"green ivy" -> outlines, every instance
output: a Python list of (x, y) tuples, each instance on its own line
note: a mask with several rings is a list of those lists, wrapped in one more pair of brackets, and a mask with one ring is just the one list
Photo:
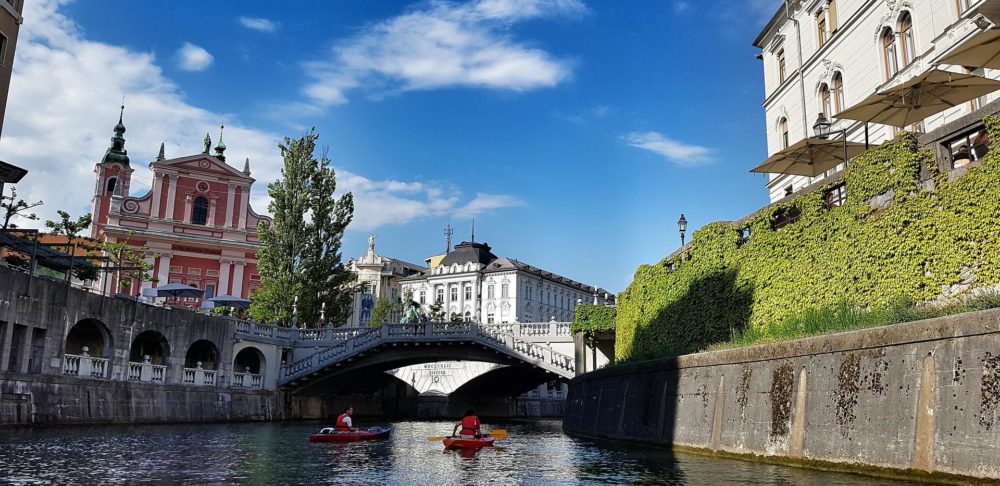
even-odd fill
[[(666, 258), (655, 265), (640, 265), (630, 286), (619, 296), (616, 323), (616, 361), (648, 359), (694, 352), (751, 330), (756, 335), (768, 335), (768, 330), (801, 311), (846, 303), (863, 308), (883, 308), (902, 298), (921, 303), (937, 299), (945, 289), (974, 275), (974, 287), (1000, 283), (1000, 149), (989, 153), (982, 164), (951, 184), (936, 172), (932, 153), (919, 149), (913, 136), (905, 132), (895, 139), (854, 158), (844, 176), (848, 198), (843, 206), (826, 209), (823, 189), (766, 207), (738, 223), (719, 222), (706, 225), (694, 233), (692, 244), (683, 254)], [(779, 216), (793, 207), (801, 212), (800, 220), (776, 230), (772, 226)], [(930, 167), (936, 189), (920, 190), (920, 166)], [(991, 118), (986, 121), (992, 140), (1000, 140), (1000, 121)], [(889, 207), (873, 207), (871, 199), (892, 194)], [(749, 228), (750, 238), (742, 242), (740, 232)]]
[(616, 308), (604, 305), (582, 304), (576, 307), (574, 320), (571, 325), (571, 333), (584, 332), (590, 334), (615, 330)]

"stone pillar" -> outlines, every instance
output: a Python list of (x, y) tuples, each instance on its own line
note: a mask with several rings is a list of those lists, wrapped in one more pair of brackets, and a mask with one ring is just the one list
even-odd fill
[(160, 205), (163, 181), (164, 176), (161, 174), (156, 174), (154, 177), (152, 192), (151, 210), (150, 214), (152, 218), (160, 217)]
[(241, 186), (241, 192), (239, 214), (239, 224), (238, 228), (242, 230), (246, 227), (247, 214), (247, 210), (249, 203), (249, 186)]
[(157, 286), (161, 286), (169, 283), (169, 270), (171, 258), (171, 254), (161, 254), (159, 258), (159, 266), (157, 270), (157, 277), (158, 281)]
[(167, 199), (167, 204), (163, 215), (165, 219), (170, 220), (174, 220), (174, 212), (175, 198), (177, 182), (177, 176), (174, 176), (169, 179), (170, 183), (168, 190)]
[(587, 358), (585, 339), (583, 332), (577, 332), (573, 335), (574, 345), (575, 371), (577, 375), (587, 372), (586, 365), (586, 356)]
[(220, 274), (219, 279), (218, 292), (220, 295), (225, 294), (231, 294), (229, 287), (230, 279), (230, 268), (231, 262), (228, 260), (222, 260), (220, 263)]
[(3, 329), (0, 329), (3, 334), (0, 338), (0, 371), (6, 371), (10, 358), (10, 353), (13, 336), (13, 331), (15, 323), (13, 319), (9, 319), (4, 325)]
[(193, 196), (189, 194), (185, 196), (185, 204), (184, 215), (183, 222), (191, 222), (192, 218)]
[[(144, 260), (150, 267), (150, 272), (152, 272), (155, 267), (155, 256), (151, 254), (147, 254), (144, 258)], [(146, 280), (141, 283), (140, 292), (141, 296), (143, 290), (148, 289), (152, 287), (152, 281)]]
[(231, 183), (228, 185), (227, 202), (225, 216), (225, 220), (224, 227), (230, 228), (232, 225), (234, 213), (233, 212), (235, 196), (235, 191), (236, 185)]
[(241, 298), (243, 297), (243, 281), (245, 262), (235, 262), (235, 267), (232, 280), (232, 290), (231, 295)]
[(213, 196), (210, 200), (209, 207), (206, 224), (208, 226), (215, 226), (216, 215), (217, 209), (217, 198)]
[(17, 372), (24, 373), (30, 372), (28, 366), (31, 354), (34, 328), (31, 326), (26, 324), (23, 338), (20, 344), (19, 357), (19, 362), (15, 364), (13, 370)]

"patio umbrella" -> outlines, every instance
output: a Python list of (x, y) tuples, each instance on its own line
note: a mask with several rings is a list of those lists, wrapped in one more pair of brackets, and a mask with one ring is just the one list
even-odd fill
[(251, 301), (249, 300), (230, 295), (220, 295), (206, 300), (206, 302), (210, 302), (216, 306), (230, 307), (244, 309), (249, 308)]
[(756, 167), (750, 172), (788, 174), (815, 177), (833, 168), (849, 159), (856, 156), (864, 151), (864, 144), (852, 142), (846, 142), (846, 150), (844, 140), (829, 140), (818, 138), (809, 138), (800, 141), (785, 149), (773, 155)]
[(938, 63), (970, 67), (982, 67), (994, 69), (1000, 69), (1000, 29), (995, 28), (980, 32), (963, 43), (944, 58)]
[(837, 118), (884, 124), (899, 127), (905, 127), (921, 121), (930, 116), (1000, 89), (1000, 81), (969, 74), (956, 73), (937, 69), (932, 69), (897, 86), (879, 92), (870, 96), (861, 102), (837, 114)]
[(173, 298), (190, 297), (197, 298), (202, 296), (205, 291), (185, 284), (175, 283), (170, 283), (155, 288), (157, 297), (175, 297)]

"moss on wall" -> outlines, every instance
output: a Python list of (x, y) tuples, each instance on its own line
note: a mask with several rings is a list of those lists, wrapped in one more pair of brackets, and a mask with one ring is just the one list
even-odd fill
[[(982, 164), (951, 184), (935, 173), (936, 190), (920, 190), (920, 165), (935, 166), (931, 152), (919, 149), (913, 136), (905, 132), (896, 139), (855, 158), (844, 175), (848, 200), (840, 207), (826, 208), (823, 189), (766, 207), (739, 223), (710, 223), (694, 233), (692, 245), (682, 254), (667, 258), (654, 265), (641, 265), (628, 288), (619, 296), (616, 323), (616, 358), (619, 362), (677, 355), (697, 351), (750, 328), (766, 334), (768, 327), (804, 310), (845, 303), (876, 309), (904, 299), (920, 302), (933, 300), (943, 293), (1000, 283), (1000, 149), (989, 153)], [(773, 226), (790, 212), (801, 212), (798, 220), (776, 230)], [(986, 119), (992, 140), (1000, 140), (1000, 120)]]

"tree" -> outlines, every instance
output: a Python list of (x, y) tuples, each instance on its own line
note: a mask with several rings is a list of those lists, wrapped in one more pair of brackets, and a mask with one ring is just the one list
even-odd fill
[(129, 232), (127, 238), (122, 241), (111, 242), (106, 240), (101, 242), (97, 247), (104, 252), (112, 269), (120, 291), (131, 294), (130, 290), (131, 280), (136, 279), (141, 283), (145, 281), (156, 281), (151, 276), (152, 265), (144, 259), (149, 246), (143, 245), (137, 249), (129, 245), (134, 232)]
[(432, 322), (445, 322), (445, 313), (442, 302), (439, 297), (430, 307), (429, 310), (430, 314), (429, 317)]
[(393, 304), (389, 299), (382, 297), (377, 300), (375, 305), (372, 310), (370, 319), (368, 325), (372, 327), (377, 327), (382, 325), (389, 320), (394, 310)]
[(64, 235), (70, 240), (78, 237), (80, 232), (90, 226), (92, 222), (92, 215), (88, 213), (78, 218), (74, 221), (66, 211), (58, 210), (57, 212), (62, 221), (57, 221), (47, 220), (44, 225), (51, 230), (49, 234), (56, 235)]
[(317, 323), (324, 303), (326, 320), (334, 322), (345, 322), (350, 315), (353, 295), (359, 290), (354, 274), (343, 264), (340, 251), (342, 235), (352, 219), (354, 207), (351, 192), (335, 198), (336, 182), (335, 172), (325, 151), (318, 161), (314, 156), (318, 134), (312, 130), (301, 138), (293, 140), (286, 137), (279, 146), (284, 162), (281, 178), (267, 186), (272, 201), (268, 208), (274, 218), (270, 225), (262, 224), (258, 229), (261, 245), (258, 255), (258, 268), (263, 287), (255, 292), (251, 312), (254, 318), (261, 321), (278, 321), (286, 325), (291, 325), (292, 304), (297, 296), (297, 323)]
[(40, 200), (34, 203), (30, 203), (22, 199), (18, 199), (15, 186), (11, 186), (10, 196), (4, 196), (0, 193), (0, 212), (3, 216), (3, 230), (16, 228), (16, 226), (10, 223), (11, 219), (16, 216), (29, 220), (35, 220), (39, 219), (36, 213), (25, 213), (23, 212), (42, 205), (43, 201)]

